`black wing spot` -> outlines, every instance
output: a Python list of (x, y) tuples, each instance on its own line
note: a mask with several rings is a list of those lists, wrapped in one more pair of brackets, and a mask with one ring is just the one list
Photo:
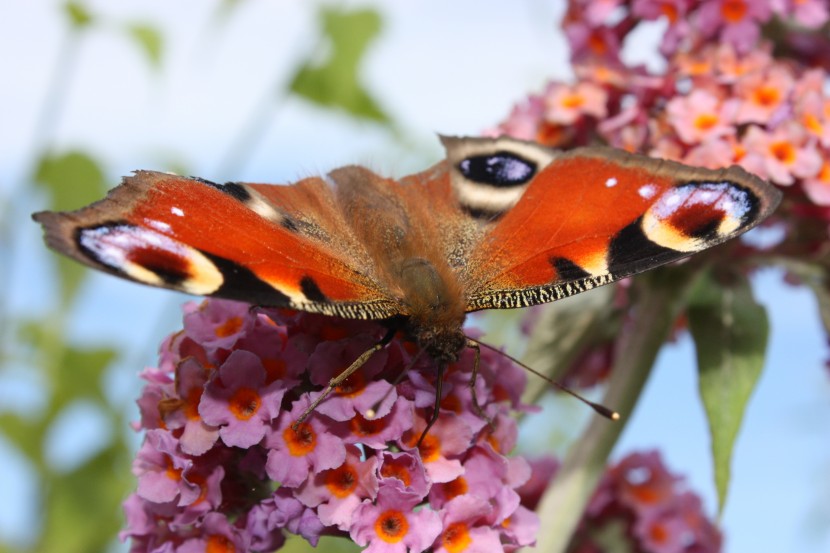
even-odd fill
[(201, 177), (193, 176), (188, 177), (191, 179), (207, 185), (216, 188), (220, 188), (218, 187), (222, 186), (217, 183)]
[(308, 300), (321, 303), (327, 303), (330, 301), (321, 290), (313, 278), (307, 275), (300, 280), (300, 287), (302, 292)]
[(251, 195), (242, 184), (235, 182), (228, 182), (224, 184), (220, 184), (200, 177), (190, 177), (191, 179), (202, 183), (212, 187), (234, 198), (243, 203), (247, 202), (251, 199)]
[(261, 306), (284, 307), (290, 306), (291, 302), (289, 297), (262, 280), (248, 269), (228, 259), (202, 251), (201, 253), (214, 263), (223, 276), (223, 284), (209, 296), (213, 296), (242, 301)]
[(684, 256), (685, 254), (672, 249), (661, 246), (647, 238), (642, 229), (641, 217), (620, 231), (613, 239), (610, 245), (609, 256), (609, 272), (618, 278), (634, 274)]
[(460, 207), (471, 217), (477, 220), (485, 222), (494, 222), (500, 219), (505, 212), (504, 210), (498, 211), (493, 211), (479, 208), (475, 208), (462, 204)]
[(572, 281), (590, 278), (591, 274), (584, 270), (569, 259), (561, 257), (556, 258), (551, 258), (550, 261), (552, 265), (556, 270), (558, 279), (565, 281)]
[(299, 228), (296, 221), (290, 217), (284, 214), (283, 215), (280, 221), (280, 225), (284, 228), (290, 232), (295, 233), (299, 233)]
[(474, 156), (463, 159), (458, 165), (458, 169), (464, 177), (474, 182), (500, 188), (506, 188), (523, 185), (529, 181), (537, 172), (537, 164), (507, 151), (501, 151), (494, 154)]

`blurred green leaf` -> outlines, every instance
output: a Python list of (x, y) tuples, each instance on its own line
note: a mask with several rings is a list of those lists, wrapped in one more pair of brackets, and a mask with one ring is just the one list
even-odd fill
[[(71, 210), (100, 199), (105, 190), (104, 174), (98, 162), (90, 156), (80, 151), (72, 151), (62, 154), (45, 154), (38, 162), (35, 173), (35, 181), (50, 194), (49, 208), (53, 210)], [(82, 266), (63, 257), (58, 257), (58, 265), (63, 305), (68, 305), (76, 293), (86, 273)]]
[(44, 482), (43, 525), (40, 542), (37, 549), (41, 551), (58, 551), (65, 553), (105, 552), (123, 523), (123, 516), (120, 504), (135, 483), (128, 469), (128, 451), (123, 443), (115, 443), (76, 470), (66, 474), (53, 475)]
[(63, 154), (45, 154), (38, 162), (35, 174), (35, 180), (50, 193), (52, 200), (48, 208), (55, 210), (66, 210), (75, 209), (99, 199), (105, 191), (105, 185), (104, 174), (99, 163), (88, 154), (78, 151), (70, 151)]
[(42, 450), (42, 441), (47, 428), (45, 421), (39, 418), (25, 418), (13, 412), (0, 413), (0, 433), (26, 457), (39, 471), (43, 469), (44, 465)]
[(92, 14), (88, 11), (86, 7), (79, 2), (75, 1), (69, 1), (64, 4), (64, 9), (72, 24), (75, 29), (81, 29), (86, 27), (93, 22)]
[(134, 23), (127, 26), (127, 32), (144, 53), (154, 69), (158, 69), (161, 65), (161, 61), (164, 41), (160, 32), (154, 27), (148, 24), (138, 23)]
[(107, 402), (102, 389), (102, 380), (106, 371), (111, 363), (117, 358), (117, 352), (109, 348), (91, 348), (83, 349), (75, 347), (67, 347), (54, 375), (52, 380), (55, 386), (53, 398), (51, 405), (59, 409), (80, 398), (93, 399), (98, 405), (106, 407)]
[(690, 329), (696, 346), (699, 377), (699, 390), (707, 416), (711, 436), (715, 481), (721, 512), (725, 504), (730, 476), (732, 451), (748, 401), (755, 387), (764, 364), (769, 327), (766, 309), (755, 301), (749, 281), (744, 275), (734, 275), (731, 283), (723, 284), (710, 277), (703, 279), (693, 295), (688, 313)]
[(380, 17), (375, 10), (341, 11), (324, 7), (320, 16), (329, 57), (321, 64), (316, 64), (310, 60), (303, 64), (294, 77), (290, 85), (291, 91), (313, 102), (326, 107), (342, 109), (355, 116), (381, 122), (388, 122), (389, 118), (360, 83), (359, 72), (360, 63), (370, 43), (378, 34), (382, 25)]

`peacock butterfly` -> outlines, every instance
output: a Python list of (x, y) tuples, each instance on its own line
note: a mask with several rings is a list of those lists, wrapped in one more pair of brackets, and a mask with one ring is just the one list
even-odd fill
[[(46, 242), (53, 249), (90, 266), (139, 282), (199, 295), (240, 300), (261, 306), (280, 306), (345, 318), (385, 320), (391, 330), (402, 330), (441, 366), (454, 361), (469, 343), (461, 328), (467, 313), (479, 310), (525, 307), (558, 300), (682, 258), (742, 234), (770, 215), (781, 199), (778, 189), (737, 167), (712, 171), (595, 146), (564, 152), (509, 138), (442, 138), (448, 157), (433, 167), (397, 181), (381, 177), (363, 166), (348, 166), (286, 186), (229, 182), (224, 184), (152, 171), (138, 171), (100, 201), (74, 212), (40, 212), (32, 216), (45, 228)], [(352, 365), (357, 366), (375, 350), (369, 351)]]

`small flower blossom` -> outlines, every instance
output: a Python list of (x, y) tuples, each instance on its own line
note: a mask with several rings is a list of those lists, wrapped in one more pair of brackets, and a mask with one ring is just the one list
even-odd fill
[(600, 118), (606, 116), (606, 109), (607, 93), (601, 88), (590, 83), (581, 83), (572, 87), (561, 85), (555, 85), (550, 88), (545, 95), (545, 116), (551, 122), (561, 124), (571, 124), (585, 115)]
[(696, 144), (723, 137), (734, 133), (735, 129), (733, 125), (736, 105), (734, 102), (722, 102), (712, 94), (704, 90), (694, 90), (690, 95), (683, 97), (675, 97), (668, 104), (666, 110), (671, 123), (682, 140), (688, 144)]
[(419, 553), (427, 549), (439, 536), (442, 526), (438, 514), (428, 509), (414, 510), (422, 498), (417, 495), (406, 491), (395, 485), (384, 485), (379, 489), (376, 502), (365, 501), (355, 510), (354, 519), (358, 522), (351, 528), (351, 536), (357, 544), (362, 546), (369, 545), (364, 551), (370, 553), (382, 552), (387, 553)]

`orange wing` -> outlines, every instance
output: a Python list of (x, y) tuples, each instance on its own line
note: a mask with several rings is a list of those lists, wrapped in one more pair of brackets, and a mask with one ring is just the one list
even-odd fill
[(740, 235), (768, 216), (780, 202), (780, 192), (769, 184), (737, 167), (720, 170), (708, 170), (604, 148), (585, 148), (558, 155), (532, 179), (518, 202), (493, 225), (471, 255), (469, 281), (468, 310), (521, 307), (552, 301), (682, 258)]
[(398, 306), (374, 281), (367, 255), (338, 225), (341, 218), (328, 187), (322, 179), (308, 179), (292, 186), (224, 184), (148, 171), (137, 171), (101, 201), (77, 211), (65, 213), (41, 212), (33, 217), (44, 225), (48, 246), (83, 263), (141, 283), (202, 295), (242, 300), (261, 305), (282, 306), (352, 318), (385, 318), (398, 314)]

